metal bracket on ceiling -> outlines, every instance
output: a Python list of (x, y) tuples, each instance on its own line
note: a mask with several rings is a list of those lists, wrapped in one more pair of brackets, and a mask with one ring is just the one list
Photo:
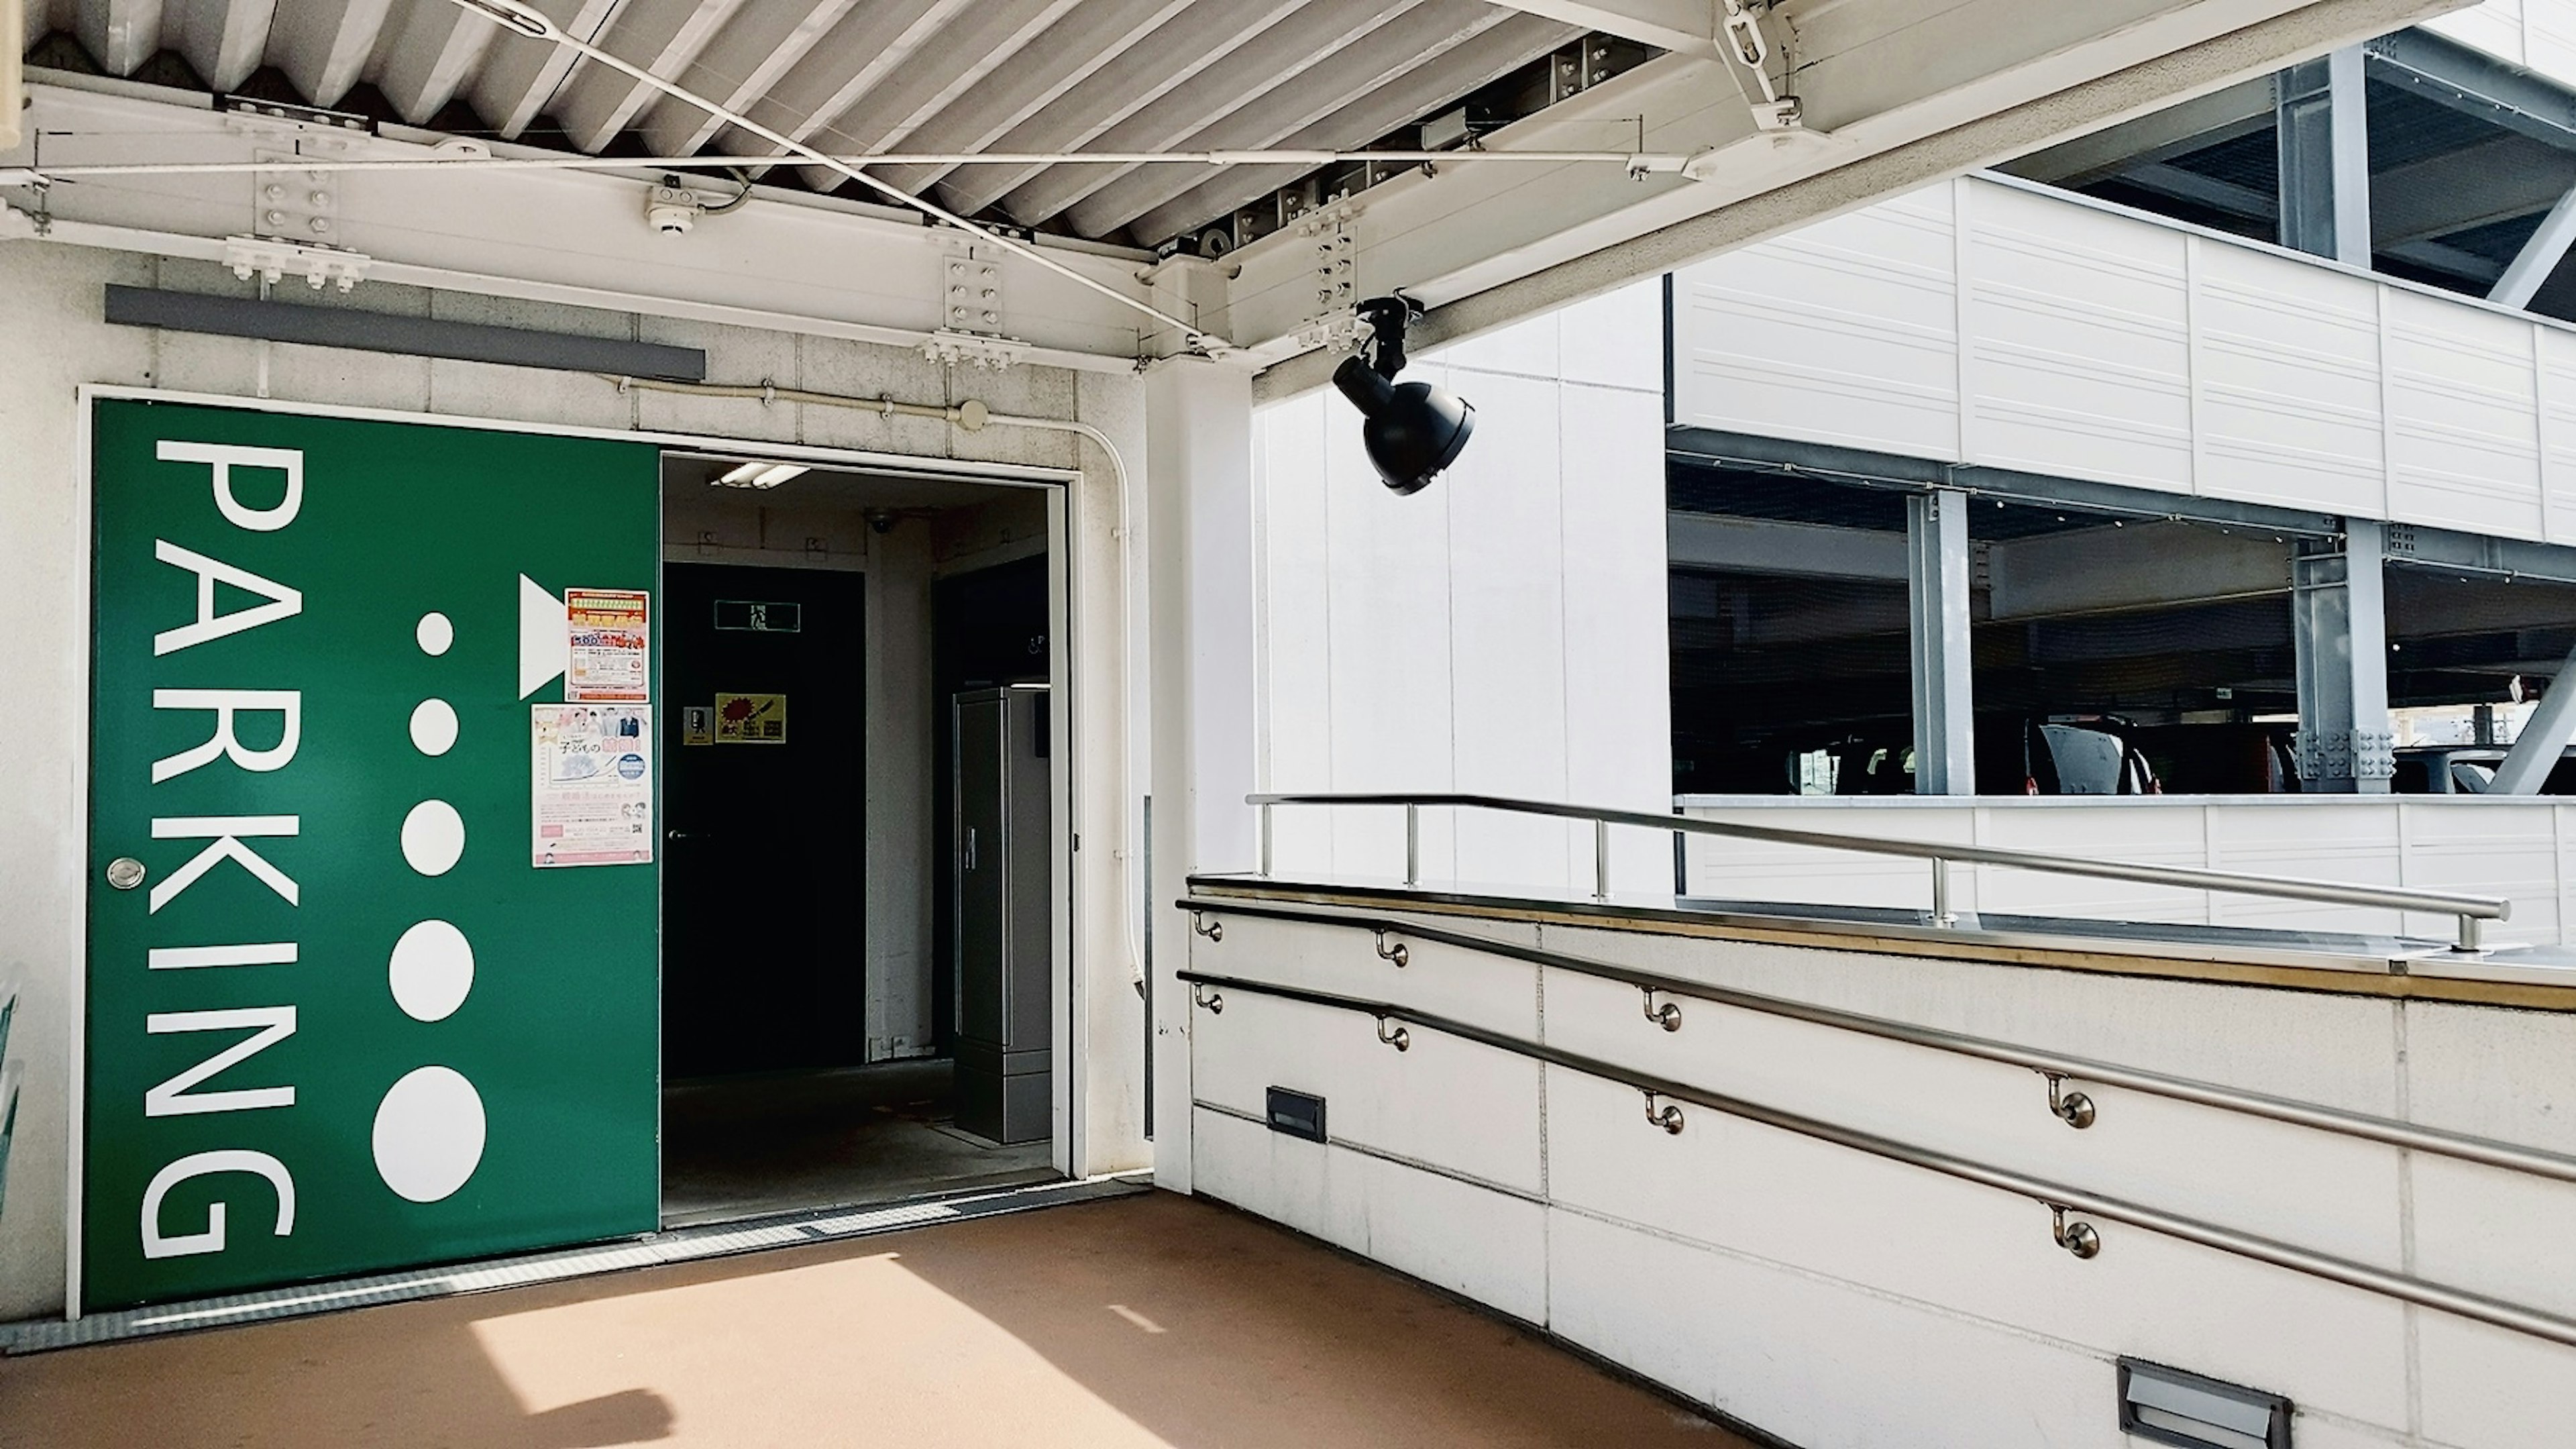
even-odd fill
[(1756, 127), (1765, 131), (1784, 131), (1802, 126), (1798, 97), (1781, 94), (1767, 68), (1771, 47), (1761, 27), (1760, 11), (1769, 7), (1760, 0), (1723, 0), (1724, 16), (1719, 44), (1748, 72), (1760, 94), (1759, 101), (1748, 97)]
[(258, 236), (234, 236), (226, 238), (224, 265), (243, 281), (256, 276), (273, 285), (287, 276), (301, 277), (316, 292), (333, 283), (343, 294), (351, 291), (371, 267), (372, 258), (355, 250)]
[(1299, 350), (1347, 350), (1355, 348), (1373, 334), (1372, 325), (1357, 314), (1358, 291), (1356, 277), (1357, 239), (1351, 225), (1362, 209), (1355, 199), (1346, 199), (1303, 213), (1297, 220), (1297, 233), (1313, 247), (1313, 272), (1318, 311), (1298, 327), (1294, 340)]
[(943, 330), (926, 336), (919, 349), (928, 360), (944, 366), (966, 366), (997, 371), (1005, 370), (1024, 361), (1033, 345), (1014, 339)]
[(301, 243), (330, 244), (339, 226), (340, 177), (328, 172), (298, 168), (295, 153), (264, 147), (253, 152), (255, 161), (276, 163), (276, 169), (251, 173), (254, 235)]
[(946, 254), (942, 277), (942, 326), (921, 344), (922, 355), (944, 366), (967, 366), (1000, 371), (1024, 361), (1032, 345), (1004, 334), (1002, 325), (1005, 307), (1001, 266), (989, 249), (964, 233), (940, 234), (939, 243)]

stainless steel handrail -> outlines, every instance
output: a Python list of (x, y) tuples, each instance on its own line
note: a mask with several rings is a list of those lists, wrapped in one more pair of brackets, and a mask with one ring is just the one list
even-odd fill
[[(1238, 990), (1375, 1016), (1381, 1039), (1403, 1051), (1410, 1043), (1403, 1030), (1388, 1034), (1386, 1023), (1425, 1028), (1639, 1090), (1647, 1096), (1647, 1121), (1672, 1134), (1682, 1130), (1682, 1120), (1672, 1108), (1657, 1113), (1655, 1099), (1666, 1098), (2025, 1197), (2053, 1210), (2055, 1242), (2083, 1259), (2100, 1251), (2099, 1235), (2082, 1222), (2067, 1223), (2065, 1213), (2078, 1212), (2562, 1344), (2576, 1347), (2576, 1320), (2089, 1191), (1666, 1079), (1392, 1003), (1187, 970), (1178, 977), (1193, 986), (1193, 1001), (1205, 1009), (1221, 1010), (1223, 991)], [(1219, 993), (1212, 1003), (1198, 994), (1200, 985)]]
[(2508, 918), (2511, 902), (2505, 898), (2399, 887), (2381, 887), (2198, 868), (2100, 860), (2000, 848), (1795, 830), (1643, 812), (1473, 794), (1329, 793), (1253, 793), (1244, 798), (1260, 810), (1260, 874), (1270, 875), (1272, 849), (1271, 808), (1278, 805), (1341, 805), (1403, 807), (1407, 812), (1407, 887), (1419, 886), (1419, 810), (1426, 808), (1470, 808), (1587, 821), (1595, 824), (1596, 899), (1608, 899), (1607, 826), (1616, 825), (1925, 860), (1932, 864), (1932, 921), (1941, 926), (1953, 925), (1947, 866), (1957, 860), (2040, 872), (2374, 908), (2436, 912), (2457, 918), (2456, 951), (2479, 951), (2481, 922)]
[[(1195, 916), (1227, 914), (1344, 927), (1447, 945), (1629, 985), (1654, 994), (1694, 999), (2027, 1069), (2054, 1079), (2110, 1086), (2575, 1184), (2576, 1157), (2476, 1136), (2196, 1080), (1712, 984), (1395, 918), (1219, 899), (1191, 898), (1177, 903)], [(1378, 954), (1396, 959), (1382, 944)]]

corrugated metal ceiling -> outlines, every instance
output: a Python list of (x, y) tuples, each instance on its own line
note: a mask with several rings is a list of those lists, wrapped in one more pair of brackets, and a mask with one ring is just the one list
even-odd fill
[[(1470, 0), (657, 0), (534, 0), (565, 31), (827, 152), (1340, 149), (1367, 146), (1570, 41), (1576, 27)], [(437, 0), (30, 0), (51, 33), (33, 52), (38, 65), (83, 63), (109, 74), (360, 112), (451, 132), (614, 155), (774, 157), (775, 147), (634, 81)], [(885, 178), (961, 212), (1099, 239), (1156, 244), (1276, 190), (1296, 167), (1060, 163), (894, 167)], [(826, 189), (842, 178), (808, 167), (806, 183)]]

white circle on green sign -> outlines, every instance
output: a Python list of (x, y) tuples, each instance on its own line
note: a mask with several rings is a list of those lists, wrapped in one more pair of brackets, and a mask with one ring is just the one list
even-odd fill
[(457, 810), (446, 802), (434, 799), (421, 802), (408, 813), (401, 829), (401, 849), (408, 864), (418, 873), (429, 876), (443, 875), (459, 861), (465, 844), (465, 826)]
[(473, 952), (464, 934), (449, 922), (434, 919), (417, 922), (400, 937), (391, 953), (388, 981), (395, 1002), (409, 1016), (424, 1023), (442, 1020), (459, 1008), (471, 990), (474, 973)]
[(451, 1196), (472, 1177), (485, 1147), (486, 1119), (479, 1093), (463, 1075), (443, 1066), (423, 1066), (405, 1075), (388, 1090), (376, 1111), (372, 1136), (373, 1156), (381, 1178), (397, 1195), (414, 1202), (436, 1202)]
[(433, 657), (443, 656), (452, 645), (454, 636), (453, 626), (448, 617), (441, 612), (431, 611), (421, 616), (416, 628), (416, 640), (423, 652)]
[(444, 755), (454, 744), (458, 736), (459, 722), (454, 709), (443, 700), (433, 698), (424, 700), (413, 710), (409, 725), (410, 736), (417, 749), (426, 755), (434, 757)]

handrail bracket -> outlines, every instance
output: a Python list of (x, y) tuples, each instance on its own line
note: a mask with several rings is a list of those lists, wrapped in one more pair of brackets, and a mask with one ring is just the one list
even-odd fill
[(1681, 1026), (1681, 1011), (1678, 1003), (1666, 1002), (1658, 1006), (1655, 999), (1658, 988), (1651, 986), (1640, 986), (1644, 999), (1643, 1015), (1648, 1022), (1658, 1025), (1666, 1032), (1677, 1032)]
[(1645, 1119), (1651, 1125), (1659, 1128), (1672, 1135), (1678, 1135), (1684, 1131), (1685, 1123), (1682, 1111), (1677, 1103), (1665, 1102), (1658, 1109), (1659, 1093), (1647, 1088), (1643, 1093), (1645, 1100)]
[(2097, 1119), (2097, 1107), (2089, 1095), (2081, 1091), (2066, 1092), (2061, 1089), (2066, 1074), (2042, 1069), (2041, 1073), (2047, 1081), (2049, 1110), (2070, 1127), (2079, 1130), (2089, 1128)]
[(2052, 1214), (2052, 1235), (2056, 1244), (2080, 1260), (2088, 1260), (2100, 1254), (2102, 1243), (2099, 1233), (2089, 1222), (2067, 1220), (2068, 1207), (2057, 1203), (2046, 1203)]

